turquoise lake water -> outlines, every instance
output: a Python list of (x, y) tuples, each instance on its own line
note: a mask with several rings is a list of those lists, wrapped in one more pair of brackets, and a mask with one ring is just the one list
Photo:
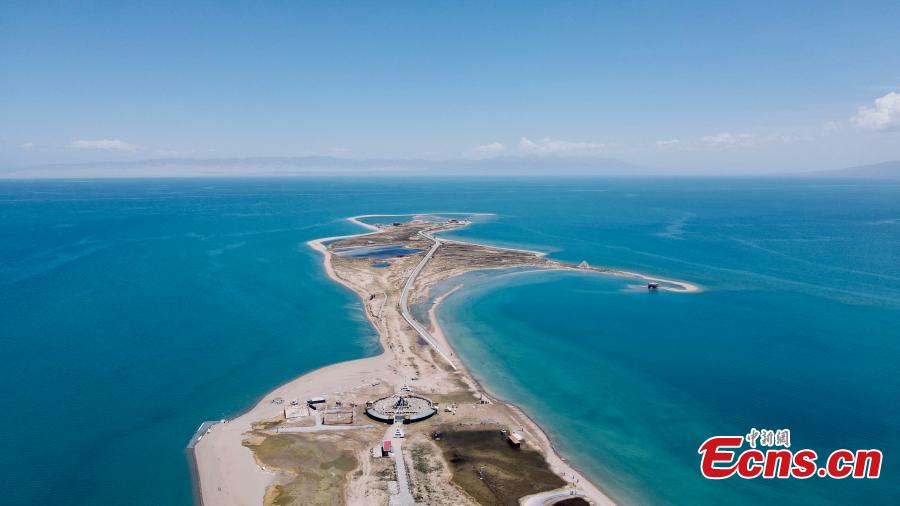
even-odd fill
[[(191, 504), (192, 496), (184, 445), (200, 421), (238, 414), (271, 388), (321, 365), (378, 353), (378, 345), (354, 295), (326, 278), (318, 255), (303, 244), (309, 239), (361, 231), (341, 218), (358, 214), (468, 211), (497, 213), (454, 236), (547, 251), (555, 259), (616, 267), (691, 281), (706, 288), (699, 294), (650, 293), (629, 289), (627, 279), (568, 273), (523, 273), (475, 277), (445, 301), (439, 314), (454, 346), (491, 390), (528, 408), (574, 461), (623, 502), (675, 504), (883, 504), (900, 502), (897, 458), (900, 423), (900, 184), (879, 182), (746, 179), (617, 179), (561, 180), (193, 180), (0, 182), (0, 350), (4, 437), (1, 444), (4, 504)], [(750, 427), (791, 428), (793, 448), (880, 448), (886, 453), (881, 480), (706, 481), (699, 477), (697, 446), (710, 435), (745, 433)]]

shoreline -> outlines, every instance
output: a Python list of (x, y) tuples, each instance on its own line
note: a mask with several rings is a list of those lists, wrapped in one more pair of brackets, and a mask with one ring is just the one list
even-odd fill
[[(431, 335), (450, 351), (451, 356), (455, 357), (462, 371), (492, 402), (504, 405), (527, 421), (531, 431), (536, 433), (550, 447), (545, 456), (552, 470), (560, 474), (567, 483), (577, 482), (582, 488), (588, 488), (589, 496), (600, 506), (615, 506), (615, 502), (597, 485), (565, 459), (547, 434), (546, 430), (541, 426), (519, 406), (510, 401), (503, 399), (484, 387), (470, 371), (468, 367), (455, 351), (437, 320), (436, 313), (439, 303), (464, 286), (460, 284), (435, 299), (428, 311), (429, 323), (432, 329)], [(331, 252), (324, 247), (321, 238), (308, 243), (325, 254), (324, 262), (328, 265), (329, 277), (347, 286), (330, 268)], [(348, 221), (362, 225), (371, 230), (378, 231), (378, 227), (367, 224), (361, 220), (369, 217), (402, 216), (418, 216), (426, 213), (417, 213), (402, 215), (360, 215), (348, 218)], [(547, 253), (529, 250), (488, 246), (493, 249), (530, 253), (542, 258)], [(484, 246), (480, 244), (446, 239), (435, 240), (436, 246), (440, 242)], [(459, 273), (449, 278), (450, 279), (479, 269), (471, 269)], [(464, 215), (469, 213), (433, 213), (437, 214), (457, 214)], [(364, 294), (356, 293), (363, 299)], [(439, 348), (434, 348), (443, 356)], [(538, 271), (545, 269), (534, 269)]]
[[(580, 269), (569, 264), (557, 262), (556, 269), (569, 269), (621, 277), (631, 278), (649, 282), (658, 282), (670, 284), (676, 287), (660, 286), (658, 290), (679, 293), (697, 293), (704, 290), (701, 286), (686, 281), (663, 278), (630, 271), (614, 269), (599, 269), (591, 266), (585, 269)], [(361, 221), (366, 218), (379, 217), (409, 217), (439, 215), (492, 216), (496, 215), (492, 213), (438, 212), (433, 213), (381, 214), (365, 214), (353, 216), (345, 220), (374, 232), (380, 231), (378, 227)], [(446, 243), (486, 247), (497, 250), (532, 254), (540, 258), (546, 257), (549, 252), (519, 248), (507, 247), (453, 239), (439, 238), (441, 242)], [(320, 247), (322, 242), (339, 239), (368, 235), (368, 233), (361, 233), (323, 238), (309, 241), (308, 245), (317, 242)], [(428, 237), (435, 239), (434, 235)]]
[[(345, 219), (364, 228), (367, 232), (314, 239), (306, 242), (309, 247), (323, 254), (322, 264), (328, 277), (355, 293), (359, 299), (366, 317), (377, 333), (380, 352), (372, 356), (328, 365), (305, 373), (261, 396), (257, 402), (235, 418), (208, 426), (203, 434), (196, 433), (189, 448), (192, 469), (196, 469), (194, 488), (199, 504), (242, 503), (259, 503), (278, 473), (266, 470), (257, 460), (251, 450), (241, 445), (242, 436), (249, 425), (281, 411), (267, 400), (274, 396), (287, 398), (300, 392), (309, 396), (337, 389), (355, 389), (375, 376), (380, 379), (371, 386), (379, 385), (387, 375), (394, 384), (404, 384), (405, 380), (391, 364), (396, 354), (385, 345), (386, 322), (367, 305), (375, 296), (339, 277), (332, 264), (333, 254), (324, 244), (331, 241), (377, 234), (381, 228), (361, 221), (371, 217), (404, 216), (412, 217), (433, 214), (456, 215), (484, 215), (488, 213), (415, 213), (411, 214), (369, 214), (350, 217)], [(454, 351), (436, 317), (436, 312), (441, 302), (463, 286), (459, 285), (436, 298), (427, 312), (433, 337), (455, 357), (461, 373), (492, 402), (504, 406), (520, 418), (521, 423), (542, 443), (538, 447), (553, 472), (563, 478), (567, 485), (552, 492), (575, 490), (575, 483), (580, 494), (591, 499), (595, 504), (609, 506), (616, 504), (605, 492), (565, 458), (541, 426), (520, 407), (488, 390), (474, 376)], [(570, 270), (673, 283), (677, 288), (665, 287), (669, 291), (684, 293), (700, 291), (699, 287), (685, 282), (656, 278), (632, 272), (578, 267), (553, 261), (551, 266), (533, 270)], [(422, 233), (437, 246), (442, 242), (476, 246), (505, 251), (524, 252), (540, 258), (547, 253), (518, 249), (496, 247), (462, 241), (439, 239), (427, 233)], [(463, 269), (446, 278), (451, 279), (479, 268)], [(531, 503), (544, 493), (529, 496)], [(430, 343), (433, 350), (442, 353), (436, 344)], [(214, 441), (223, 440), (220, 444), (209, 443)]]
[[(545, 456), (552, 470), (560, 473), (567, 482), (572, 482), (574, 477), (582, 488), (592, 488), (590, 496), (602, 506), (613, 506), (617, 504), (602, 488), (589, 478), (561, 452), (542, 426), (523, 409), (513, 402), (498, 395), (470, 372), (469, 377), (481, 391), (495, 403), (504, 405), (528, 421), (532, 427), (549, 446), (550, 452)], [(463, 287), (463, 284), (458, 284), (447, 292), (436, 298), (427, 312), (434, 336), (440, 339), (449, 349), (454, 350), (442, 328), (437, 317), (437, 311), (441, 303)], [(461, 358), (460, 363), (464, 364)]]
[[(250, 449), (240, 445), (245, 428), (257, 420), (280, 411), (280, 407), (272, 410), (272, 404), (267, 399), (280, 396), (285, 392), (312, 391), (312, 395), (317, 395), (321, 389), (315, 379), (339, 371), (345, 387), (347, 379), (357, 379), (361, 372), (370, 375), (370, 366), (377, 370), (385, 369), (393, 354), (382, 343), (380, 326), (365, 309), (365, 294), (338, 277), (331, 264), (332, 253), (322, 244), (327, 241), (378, 233), (376, 227), (348, 218), (348, 220), (373, 231), (361, 233), (313, 239), (305, 243), (313, 249), (323, 254), (323, 266), (328, 277), (356, 294), (362, 304), (364, 313), (379, 337), (378, 342), (380, 352), (372, 356), (329, 364), (307, 372), (263, 394), (255, 403), (235, 417), (214, 423), (200, 436), (194, 435), (196, 445), (188, 448), (191, 454), (192, 468), (196, 469), (197, 481), (194, 486), (200, 506), (211, 504), (258, 504), (262, 502), (267, 489), (276, 476), (275, 472), (267, 472), (258, 462)], [(232, 440), (233, 445), (218, 445), (210, 447), (201, 443), (212, 440), (212, 436)], [(222, 485), (227, 484), (235, 485), (222, 498), (213, 492), (222, 492)], [(239, 432), (230, 431), (223, 427), (233, 422), (240, 427)], [(211, 489), (214, 476), (219, 478), (215, 491)], [(222, 468), (223, 457), (231, 464), (226, 470)], [(234, 478), (234, 481), (222, 477)]]

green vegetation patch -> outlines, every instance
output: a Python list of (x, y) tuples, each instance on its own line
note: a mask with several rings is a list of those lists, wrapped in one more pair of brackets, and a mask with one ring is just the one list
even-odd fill
[(358, 462), (352, 453), (339, 447), (336, 443), (324, 441), (313, 440), (306, 436), (297, 434), (278, 434), (246, 440), (245, 444), (253, 450), (258, 460), (265, 466), (290, 473), (293, 477), (288, 481), (275, 486), (275, 492), (271, 498), (271, 504), (279, 506), (300, 505), (330, 505), (343, 504), (343, 488), (349, 473), (357, 468)]

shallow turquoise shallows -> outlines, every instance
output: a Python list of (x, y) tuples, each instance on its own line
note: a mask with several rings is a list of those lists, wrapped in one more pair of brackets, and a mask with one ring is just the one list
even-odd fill
[[(184, 446), (200, 421), (236, 415), (273, 387), (319, 366), (378, 353), (377, 341), (354, 295), (326, 278), (318, 255), (304, 245), (308, 239), (362, 231), (342, 218), (365, 213), (492, 212), (455, 237), (547, 251), (555, 259), (616, 267), (695, 282), (706, 289), (698, 294), (649, 293), (624, 279), (574, 273), (507, 273), (466, 277), (465, 287), (447, 298), (438, 314), (454, 346), (491, 390), (524, 406), (550, 433), (561, 450), (620, 502), (647, 504), (895, 504), (900, 502), (900, 379), (900, 184), (883, 182), (745, 179), (413, 180), (224, 180), (0, 182), (0, 373), (3, 504), (191, 504), (192, 494)], [(744, 433), (751, 428), (791, 428), (794, 449), (881, 448), (886, 456), (881, 480), (705, 481), (699, 476), (697, 446), (710, 435)]]

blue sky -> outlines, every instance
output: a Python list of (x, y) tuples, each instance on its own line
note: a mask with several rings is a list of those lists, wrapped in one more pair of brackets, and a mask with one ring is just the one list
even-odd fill
[(449, 159), (471, 157), (605, 156), (678, 171), (735, 172), (827, 168), (900, 159), (900, 12), (900, 2), (266, 2), (62, 2), (6, 1), (0, 5), (0, 168), (36, 164), (173, 157), (217, 157), (332, 155), (360, 158), (381, 157)]

